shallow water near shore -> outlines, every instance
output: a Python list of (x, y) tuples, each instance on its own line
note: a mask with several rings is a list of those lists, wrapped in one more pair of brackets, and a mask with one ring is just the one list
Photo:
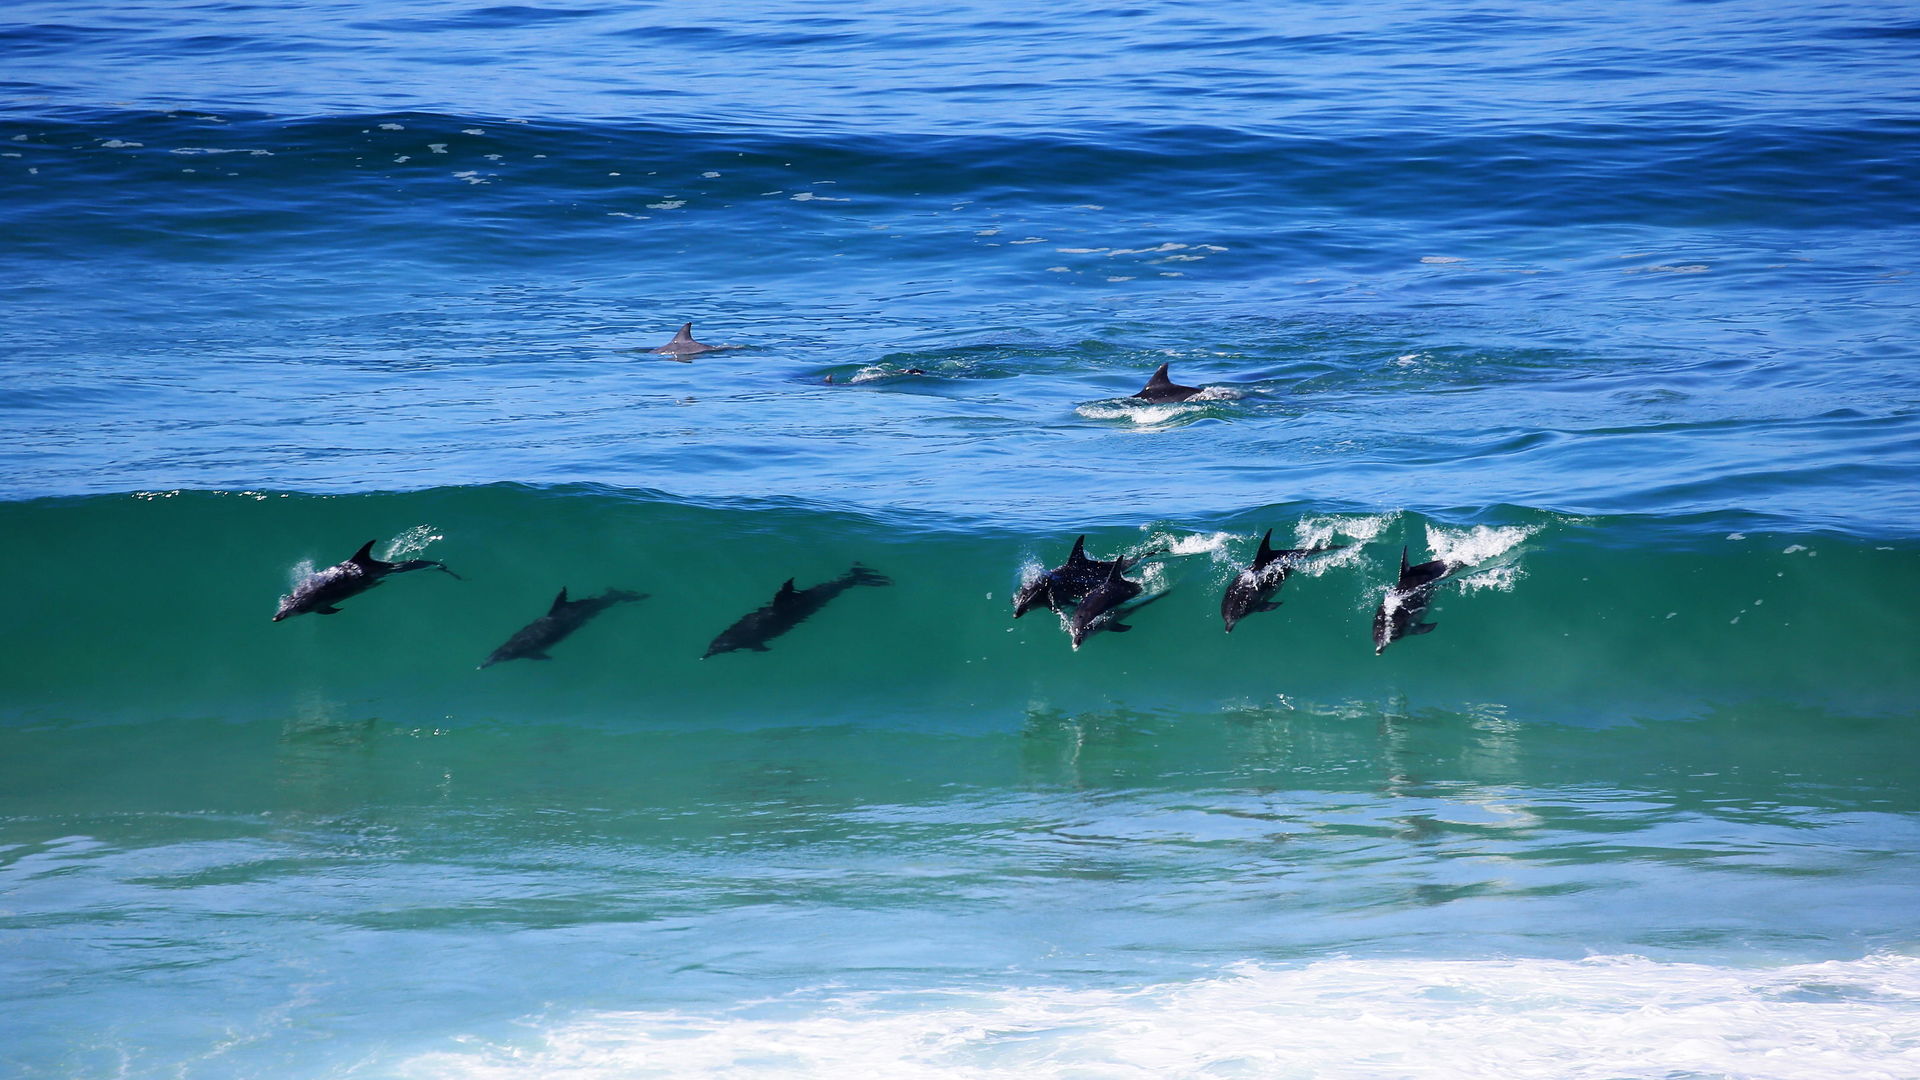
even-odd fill
[[(0, 108), (0, 564), (10, 568), (0, 639), (0, 1072), (24, 1077), (987, 1076), (1901, 1078), (1920, 1074), (1920, 793), (1913, 775), (1920, 550), (1915, 29), (1905, 5), (1627, 4), (1596, 20), (1543, 10), (1426, 5), (819, 9), (769, 0), (704, 13), (651, 5), (487, 6), (424, 0), (397, 5), (13, 4), (0, 19), (10, 56)], [(1143, 603), (1075, 649), (1055, 613), (1012, 618), (1012, 593), (1085, 536), (1094, 557), (1137, 556)], [(276, 625), (277, 598), (371, 539), (378, 557), (446, 562)], [(1370, 624), (1403, 553), (1460, 564), (1427, 611), (1437, 628), (1374, 653)], [(892, 583), (849, 589), (757, 650), (700, 656), (741, 615), (859, 565)], [(534, 659), (477, 667), (561, 590), (637, 592)], [(1343, 545), (1300, 564), (1265, 610), (1223, 633), (1219, 596), (1271, 528), (1276, 546)], [(1160, 364), (1204, 394), (1166, 405), (1131, 398)], [(679, 363), (650, 352), (686, 321), (721, 350)]]

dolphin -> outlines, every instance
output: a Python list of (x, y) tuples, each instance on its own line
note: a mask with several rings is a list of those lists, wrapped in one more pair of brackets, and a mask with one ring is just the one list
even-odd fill
[(1389, 589), (1374, 616), (1373, 635), (1377, 656), (1396, 639), (1431, 632), (1438, 624), (1418, 621), (1424, 616), (1438, 583), (1450, 574), (1464, 567), (1464, 563), (1436, 560), (1409, 567), (1407, 550), (1404, 546), (1397, 583)]
[(1299, 561), (1306, 557), (1342, 548), (1346, 545), (1327, 545), (1309, 548), (1276, 550), (1270, 547), (1271, 532), (1270, 528), (1263, 537), (1252, 565), (1242, 570), (1229, 585), (1220, 605), (1226, 632), (1231, 633), (1235, 625), (1248, 614), (1276, 610), (1281, 603), (1268, 600), (1281, 586)]
[(1037, 605), (1043, 605), (1055, 611), (1077, 602), (1104, 581), (1111, 570), (1120, 560), (1107, 561), (1091, 559), (1084, 553), (1085, 535), (1081, 534), (1076, 540), (1067, 562), (1021, 585), (1014, 595), (1014, 617), (1018, 618)]
[(1170, 363), (1163, 363), (1154, 373), (1145, 386), (1130, 397), (1152, 403), (1172, 403), (1184, 401), (1202, 392), (1203, 388), (1176, 384), (1171, 381), (1169, 374)]
[(647, 594), (609, 588), (599, 596), (570, 601), (564, 586), (554, 600), (548, 612), (513, 634), (508, 641), (496, 649), (479, 665), (481, 669), (507, 660), (522, 659), (546, 660), (551, 658), (546, 651), (615, 603), (644, 600)]
[(656, 354), (663, 354), (674, 360), (682, 362), (690, 362), (690, 357), (713, 351), (724, 351), (729, 346), (716, 346), (698, 342), (692, 336), (692, 323), (688, 322), (681, 327), (669, 343), (647, 351)]
[(741, 617), (712, 641), (702, 659), (726, 652), (744, 649), (768, 651), (767, 642), (787, 632), (818, 611), (838, 594), (855, 585), (887, 586), (892, 584), (891, 579), (856, 563), (848, 572), (837, 579), (801, 590), (795, 588), (794, 579), (788, 579), (769, 603)]
[(325, 614), (337, 613), (336, 603), (376, 586), (388, 575), (426, 568), (438, 568), (457, 579), (461, 577), (439, 561), (414, 559), (396, 563), (378, 560), (371, 556), (371, 548), (376, 541), (370, 540), (348, 560), (311, 574), (296, 586), (292, 592), (282, 598), (272, 621), (276, 622), (306, 612)]
[(1139, 561), (1123, 559), (1113, 561), (1104, 580), (1082, 598), (1069, 621), (1068, 628), (1073, 647), (1077, 649), (1087, 636), (1100, 629), (1123, 633), (1133, 628), (1118, 621), (1117, 608), (1139, 595), (1144, 590), (1141, 585), (1123, 576), (1125, 570)]

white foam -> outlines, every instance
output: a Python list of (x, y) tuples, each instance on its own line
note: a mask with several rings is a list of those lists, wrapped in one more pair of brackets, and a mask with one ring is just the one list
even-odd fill
[(1316, 1080), (1379, 1080), (1499, 1077), (1503, 1080), (1610, 1080), (1621, 1077), (1709, 1076), (1734, 1080), (1911, 1080), (1920, 1066), (1920, 959), (1896, 955), (1758, 969), (1613, 956), (1576, 960), (1328, 960), (1297, 966), (1238, 964), (1213, 977), (1135, 987), (1069, 990), (1052, 986), (879, 992), (812, 991), (720, 1009), (599, 1012), (548, 1024), (530, 1039), (510, 1044), (462, 1038), (456, 1048), (399, 1062), (390, 1074), (412, 1078), (599, 1077), (965, 1078), (1301, 1077)]
[(1153, 534), (1148, 543), (1149, 550), (1161, 549), (1174, 556), (1187, 556), (1225, 551), (1227, 544), (1235, 538), (1234, 534), (1222, 531), (1209, 534), (1191, 534), (1180, 536), (1162, 533)]
[(431, 544), (444, 538), (432, 526), (423, 524), (407, 529), (394, 539), (389, 546), (385, 561), (400, 561), (415, 557), (421, 553)]
[(1153, 404), (1126, 399), (1114, 401), (1085, 403), (1077, 407), (1076, 412), (1083, 417), (1094, 420), (1124, 420), (1140, 426), (1143, 430), (1161, 430), (1174, 426), (1175, 422), (1201, 411), (1206, 406), (1191, 404), (1196, 399), (1190, 399), (1186, 402)]

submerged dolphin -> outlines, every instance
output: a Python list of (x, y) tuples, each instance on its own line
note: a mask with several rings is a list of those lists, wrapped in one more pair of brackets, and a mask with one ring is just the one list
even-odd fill
[(1431, 632), (1438, 624), (1419, 621), (1424, 615), (1439, 581), (1467, 564), (1435, 559), (1409, 568), (1407, 550), (1404, 546), (1397, 583), (1389, 589), (1374, 616), (1373, 635), (1377, 656), (1396, 639)]
[(1152, 403), (1172, 403), (1184, 401), (1202, 392), (1203, 388), (1176, 384), (1171, 381), (1169, 374), (1170, 363), (1163, 363), (1154, 373), (1145, 386), (1130, 397)]
[(837, 579), (801, 590), (795, 590), (794, 579), (788, 579), (769, 603), (743, 616), (714, 639), (701, 659), (726, 652), (744, 649), (768, 651), (767, 642), (787, 632), (818, 611), (838, 594), (856, 585), (886, 586), (893, 584), (889, 578), (856, 563), (848, 572)]
[(1227, 633), (1231, 633), (1236, 623), (1251, 613), (1276, 610), (1281, 604), (1269, 599), (1281, 586), (1299, 560), (1309, 556), (1340, 549), (1346, 545), (1327, 545), (1311, 548), (1276, 550), (1270, 547), (1271, 532), (1270, 528), (1263, 537), (1252, 565), (1242, 570), (1230, 584), (1222, 599), (1221, 612)]
[(1133, 627), (1119, 622), (1116, 609), (1139, 595), (1144, 590), (1141, 585), (1123, 576), (1125, 570), (1141, 560), (1128, 561), (1123, 558), (1114, 561), (1105, 579), (1080, 601), (1069, 621), (1068, 628), (1073, 646), (1077, 649), (1087, 636), (1100, 629), (1124, 633)]
[(710, 345), (696, 341), (692, 334), (692, 323), (688, 322), (681, 327), (669, 343), (647, 351), (656, 354), (663, 354), (682, 362), (689, 362), (688, 357), (714, 351), (723, 351), (729, 347)]
[(508, 641), (493, 651), (479, 666), (483, 669), (496, 663), (516, 659), (550, 660), (546, 650), (564, 639), (607, 608), (617, 603), (638, 601), (646, 598), (646, 594), (610, 588), (600, 595), (580, 600), (569, 600), (564, 586), (554, 600), (548, 612), (513, 634)]
[(1043, 605), (1056, 611), (1079, 600), (1105, 581), (1110, 571), (1120, 560), (1107, 561), (1091, 559), (1085, 554), (1085, 537), (1083, 533), (1076, 540), (1066, 563), (1044, 573), (1020, 586), (1013, 597), (1014, 617), (1019, 618), (1035, 606)]
[(306, 612), (325, 614), (338, 613), (337, 603), (375, 586), (388, 575), (426, 568), (437, 568), (458, 579), (458, 575), (439, 561), (416, 559), (399, 562), (386, 562), (371, 557), (371, 548), (376, 541), (370, 540), (348, 560), (311, 574), (296, 586), (291, 593), (283, 597), (272, 621), (276, 622)]

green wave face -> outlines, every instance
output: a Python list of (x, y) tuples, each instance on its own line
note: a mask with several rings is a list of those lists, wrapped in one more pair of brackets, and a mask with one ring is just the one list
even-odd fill
[[(1074, 536), (943, 520), (886, 520), (795, 505), (692, 505), (624, 492), (499, 487), (340, 497), (197, 493), (34, 501), (0, 506), (0, 550), (11, 568), (11, 617), (0, 630), (9, 724), (190, 717), (240, 721), (324, 712), (425, 724), (562, 720), (635, 729), (847, 723), (979, 730), (1090, 710), (1284, 710), (1367, 702), (1398, 710), (1507, 708), (1573, 722), (1688, 716), (1750, 701), (1876, 716), (1909, 708), (1920, 683), (1909, 653), (1920, 574), (1911, 543), (1729, 531), (1723, 526), (1637, 519), (1572, 519), (1512, 509), (1461, 522), (1276, 506), (1216, 521), (1093, 525), (1087, 547), (1097, 557), (1158, 552), (1130, 573), (1148, 588), (1123, 633), (1097, 633), (1075, 651), (1056, 616), (1041, 610), (1013, 620), (1010, 595), (1024, 577), (1063, 560)], [(340, 561), (373, 537), (376, 556), (442, 559), (461, 576), (401, 574), (341, 603), (339, 614), (268, 621), (299, 574)], [(801, 589), (842, 576), (857, 562), (886, 575), (892, 586), (849, 589), (761, 651), (700, 658), (710, 640), (793, 579)], [(1222, 632), (1220, 594), (1270, 526), (1280, 542), (1348, 545), (1299, 569), (1275, 596), (1283, 605)], [(1427, 615), (1439, 628), (1372, 654), (1371, 620), (1405, 546), (1415, 562), (1438, 556), (1466, 563), (1438, 592)], [(617, 587), (649, 596), (608, 610), (553, 648), (551, 661), (476, 665), (546, 608), (562, 585), (578, 598)]]

